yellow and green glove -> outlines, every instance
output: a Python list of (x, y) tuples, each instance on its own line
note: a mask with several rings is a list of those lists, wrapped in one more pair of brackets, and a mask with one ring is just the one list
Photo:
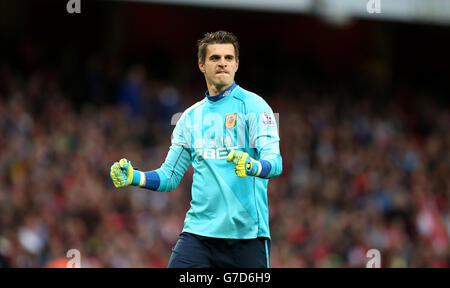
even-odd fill
[(262, 166), (260, 162), (250, 157), (248, 153), (241, 151), (232, 150), (227, 157), (228, 158), (227, 162), (232, 162), (235, 167), (235, 171), (237, 176), (241, 177), (254, 176), (259, 176), (262, 170)]
[(141, 179), (141, 172), (134, 169), (129, 160), (122, 158), (119, 162), (115, 162), (111, 167), (110, 174), (112, 180), (116, 188), (120, 188), (125, 187), (132, 185), (138, 186), (142, 186)]

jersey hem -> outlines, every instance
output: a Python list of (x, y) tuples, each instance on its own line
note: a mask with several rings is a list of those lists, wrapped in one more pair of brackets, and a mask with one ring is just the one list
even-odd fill
[(215, 233), (208, 233), (200, 232), (189, 229), (183, 229), (181, 233), (184, 232), (186, 232), (201, 236), (213, 238), (226, 239), (255, 239), (261, 237), (268, 238), (270, 241), (271, 239), (270, 235), (262, 234), (258, 234), (255, 236), (250, 235), (248, 236), (226, 235), (222, 235)]

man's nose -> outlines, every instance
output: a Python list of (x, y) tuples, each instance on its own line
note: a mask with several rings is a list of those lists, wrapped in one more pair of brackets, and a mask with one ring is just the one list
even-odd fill
[(224, 57), (221, 57), (218, 63), (218, 65), (222, 66), (226, 66), (226, 62)]

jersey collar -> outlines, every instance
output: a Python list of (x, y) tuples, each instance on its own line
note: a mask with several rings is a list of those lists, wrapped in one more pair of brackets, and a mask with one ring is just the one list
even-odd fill
[(233, 82), (233, 84), (229, 87), (223, 91), (219, 94), (214, 96), (209, 96), (209, 92), (207, 91), (205, 92), (205, 96), (210, 100), (214, 102), (215, 102), (225, 97), (231, 93), (233, 89), (237, 86), (235, 82)]

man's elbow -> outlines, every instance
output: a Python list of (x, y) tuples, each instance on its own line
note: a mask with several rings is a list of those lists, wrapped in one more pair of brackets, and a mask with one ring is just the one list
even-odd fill
[(277, 177), (281, 175), (283, 170), (282, 160), (281, 156), (280, 156), (276, 164), (276, 168), (274, 172), (274, 176), (272, 177)]

